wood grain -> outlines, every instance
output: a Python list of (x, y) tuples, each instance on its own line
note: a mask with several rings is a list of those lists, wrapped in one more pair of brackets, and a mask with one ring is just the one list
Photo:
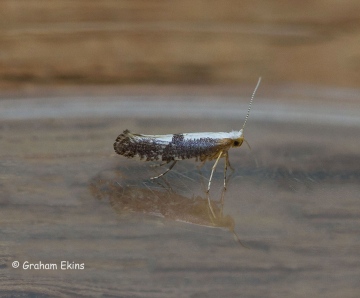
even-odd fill
[[(144, 115), (115, 117), (53, 117), (45, 114), (34, 119), (1, 120), (0, 197), (0, 292), (3, 297), (18, 296), (62, 297), (66, 296), (161, 297), (357, 297), (360, 290), (360, 213), (359, 126), (310, 123), (305, 117), (303, 123), (262, 119), (258, 116), (250, 117), (244, 135), (253, 148), (252, 155), (246, 147), (230, 150), (230, 161), (236, 169), (230, 178), (225, 198), (223, 222), (211, 220), (206, 207), (204, 193), (211, 165), (207, 164), (199, 170), (194, 162), (183, 162), (157, 184), (149, 180), (156, 170), (143, 163), (125, 159), (114, 154), (112, 145), (117, 135), (124, 129), (156, 133), (199, 130), (200, 123), (209, 130), (226, 130), (228, 126), (237, 127), (240, 120), (215, 117), (221, 109), (226, 111), (226, 98), (220, 98), (217, 109), (201, 118), (183, 118), (179, 121), (164, 117), (150, 118)], [(85, 265), (85, 270), (29, 270), (12, 268), (13, 261), (39, 263), (54, 263), (60, 266), (62, 260)], [(222, 180), (222, 170), (215, 172), (211, 195), (214, 205), (219, 198)], [(64, 99), (40, 98), (32, 104), (34, 109), (47, 105), (56, 110)], [(250, 249), (242, 248), (232, 237), (231, 226)], [(91, 103), (90, 98), (72, 98), (73, 103)], [(149, 111), (160, 107), (149, 99), (145, 102)], [(329, 113), (335, 109), (340, 113), (338, 106), (327, 103)], [(0, 101), (1, 108), (7, 110), (11, 102)], [(269, 101), (275, 108), (267, 110), (269, 115), (276, 109), (276, 101)], [(111, 104), (111, 100), (104, 98), (98, 105)], [(256, 113), (256, 101), (252, 112)]]
[(0, 33), (1, 52), (0, 59), (0, 86), (14, 88), (42, 85), (67, 84), (126, 84), (140, 83), (233, 84), (248, 83), (259, 76), (274, 83), (282, 82), (359, 87), (360, 77), (359, 49), (360, 29), (359, 22), (360, 6), (358, 0), (339, 1), (333, 0), (302, 3), (298, 1), (271, 1), (266, 3), (254, 1), (191, 1), (171, 2), (163, 0), (149, 3), (141, 0), (131, 1), (78, 1), (54, 0), (47, 3), (37, 0), (1, 0), (0, 5), (1, 18)]

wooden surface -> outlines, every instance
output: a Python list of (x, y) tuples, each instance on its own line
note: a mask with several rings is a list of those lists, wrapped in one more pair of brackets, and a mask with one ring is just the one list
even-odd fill
[(129, 1), (59, 0), (46, 1), (36, 0), (1, 0), (0, 5), (0, 87), (26, 87), (34, 85), (73, 84), (181, 83), (190, 84), (231, 84), (248, 83), (260, 75), (272, 82), (289, 82), (357, 87), (360, 83), (360, 34), (359, 25), (360, 5), (358, 0), (299, 1), (237, 1), (233, 0), (217, 1), (174, 1), (160, 0), (153, 2), (138, 0)]
[[(150, 168), (148, 164), (126, 159), (115, 155), (112, 145), (118, 134), (126, 128), (142, 133), (167, 133), (201, 131), (228, 131), (242, 127), (248, 101), (247, 92), (237, 99), (219, 91), (209, 99), (203, 93), (186, 90), (166, 94), (167, 101), (161, 98), (162, 90), (152, 89), (152, 97), (144, 88), (137, 93), (119, 92), (110, 96), (59, 96), (0, 100), (1, 121), (0, 164), (0, 236), (0, 296), (39, 297), (68, 296), (147, 297), (358, 297), (360, 290), (360, 173), (359, 100), (348, 93), (337, 93), (338, 98), (328, 99), (327, 93), (318, 92), (316, 100), (308, 96), (301, 100), (288, 97), (266, 98), (267, 90), (259, 90), (244, 134), (252, 148), (251, 153), (245, 145), (230, 152), (230, 160), (234, 168), (225, 197), (224, 217), (214, 205), (221, 194), (222, 164), (215, 174), (211, 194), (217, 218), (211, 219), (207, 208), (204, 191), (212, 163), (198, 170), (194, 161), (179, 163), (165, 179), (155, 183), (147, 179), (159, 170)], [(58, 270), (26, 270), (22, 267), (25, 261), (35, 264), (57, 264)], [(84, 269), (60, 270), (61, 260), (84, 265)], [(233, 238), (232, 228), (248, 248), (241, 247)], [(20, 268), (12, 268), (13, 261), (19, 261)], [(203, 105), (205, 113), (198, 112)]]

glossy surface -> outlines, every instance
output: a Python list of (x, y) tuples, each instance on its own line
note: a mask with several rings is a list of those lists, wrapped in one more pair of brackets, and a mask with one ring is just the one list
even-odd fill
[[(228, 131), (241, 128), (246, 112), (248, 100), (245, 93), (241, 99), (220, 92), (209, 98), (202, 93), (167, 94), (163, 97), (145, 93), (107, 96), (70, 97), (0, 100), (1, 125), (0, 166), (1, 202), (0, 291), (7, 294), (55, 296), (53, 295), (145, 297), (249, 297), (307, 297), (311, 296), (342, 297), (357, 297), (360, 290), (360, 119), (360, 103), (355, 97), (339, 94), (330, 100), (322, 89), (315, 100), (309, 95), (299, 100), (289, 95), (279, 99), (265, 98), (266, 88), (255, 99), (244, 134), (253, 151), (244, 144), (229, 151), (231, 164), (235, 170), (230, 177), (222, 215), (218, 201), (221, 197), (223, 160), (219, 165), (212, 182), (211, 195), (216, 218), (211, 216), (207, 207), (205, 191), (212, 164), (207, 162), (200, 170), (193, 161), (179, 162), (165, 178), (154, 182), (148, 179), (164, 169), (149, 167), (149, 163), (126, 159), (113, 153), (112, 143), (125, 128), (146, 134), (211, 131)], [(58, 270), (11, 268), (14, 261), (47, 264), (56, 263)], [(61, 260), (74, 264), (84, 264), (84, 269), (61, 270)], [(232, 229), (249, 249), (243, 247), (233, 240)]]

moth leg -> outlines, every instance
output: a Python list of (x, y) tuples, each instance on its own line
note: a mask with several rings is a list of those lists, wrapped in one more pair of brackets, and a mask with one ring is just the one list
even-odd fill
[(201, 161), (201, 164), (197, 166), (198, 168), (199, 169), (203, 167), (206, 162), (206, 161), (205, 159), (202, 163)]
[(224, 190), (226, 190), (226, 179), (227, 179), (226, 175), (228, 166), (231, 167), (229, 161), (229, 157), (227, 152), (225, 155), (224, 173)]
[(207, 192), (207, 194), (210, 190), (211, 183), (214, 171), (218, 163), (220, 158), (221, 158), (223, 152), (222, 149), (219, 153), (219, 154), (212, 168), (212, 169), (208, 185)]
[(163, 176), (173, 168), (177, 161), (176, 159), (167, 170), (163, 173), (157, 176), (149, 178), (151, 179), (151, 180), (159, 178)]
[(214, 211), (213, 211), (210, 199), (209, 193), (212, 179), (214, 171), (222, 155), (223, 151), (221, 150), (212, 168), (212, 169), (208, 185), (207, 194), (208, 204), (211, 212), (214, 217), (215, 219), (216, 217)]
[(220, 210), (219, 214), (220, 212), (220, 217), (223, 217), (224, 199), (225, 197), (225, 189), (223, 189), (221, 194), (220, 205), (221, 206)]
[(165, 163), (155, 164), (150, 165), (150, 167), (157, 168), (155, 167), (160, 167), (168, 163), (169, 162), (163, 162)]
[(211, 221), (214, 226), (216, 225), (215, 221), (213, 220), (216, 220), (216, 217), (214, 212), (210, 204), (209, 207), (208, 214)]
[(235, 170), (231, 165), (228, 157), (227, 159), (227, 164), (229, 168), (233, 171)]
[[(214, 212), (211, 204), (209, 192), (207, 192), (207, 196), (209, 208), (214, 219), (216, 218), (216, 216)], [(213, 221), (213, 220), (210, 216), (211, 221)]]
[(211, 170), (211, 172), (208, 187), (207, 192), (206, 190), (207, 196), (209, 207), (211, 212), (215, 219), (216, 217), (214, 211), (212, 208), (210, 200), (210, 195), (209, 195), (211, 183), (212, 177), (216, 168), (217, 165), (223, 152), (222, 149), (219, 153), (219, 155), (216, 160)]

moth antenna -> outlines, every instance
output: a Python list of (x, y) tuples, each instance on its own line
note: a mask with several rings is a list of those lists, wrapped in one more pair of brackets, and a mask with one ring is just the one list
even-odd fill
[(261, 81), (261, 77), (259, 77), (257, 84), (252, 94), (249, 105), (247, 113), (242, 129), (243, 130), (248, 119), (251, 107), (252, 102), (257, 90), (259, 86)]

